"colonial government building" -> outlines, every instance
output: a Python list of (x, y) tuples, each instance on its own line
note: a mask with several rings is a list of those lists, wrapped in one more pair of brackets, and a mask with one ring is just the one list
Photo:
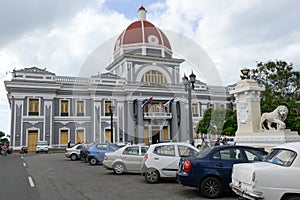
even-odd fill
[[(93, 75), (89, 77), (80, 77), (60, 76), (47, 70), (36, 67), (31, 67), (13, 71), (13, 78), (9, 81), (4, 81), (11, 110), (11, 145), (15, 149), (25, 146), (34, 151), (36, 142), (44, 140), (54, 147), (65, 147), (69, 141), (73, 143), (82, 142), (88, 143), (95, 142), (107, 142), (121, 143), (131, 140), (138, 143), (152, 144), (163, 140), (184, 141), (189, 140), (189, 112), (188, 95), (182, 82), (180, 74), (181, 65), (185, 60), (173, 57), (171, 45), (166, 35), (158, 28), (146, 19), (146, 10), (142, 5), (138, 11), (138, 20), (132, 23), (120, 34), (115, 43), (113, 54), (113, 60), (106, 68), (107, 72)], [(196, 80), (191, 102), (193, 127), (195, 127), (203, 115), (204, 111), (210, 107), (219, 108), (227, 108), (229, 105), (227, 88), (216, 86), (211, 86)]]

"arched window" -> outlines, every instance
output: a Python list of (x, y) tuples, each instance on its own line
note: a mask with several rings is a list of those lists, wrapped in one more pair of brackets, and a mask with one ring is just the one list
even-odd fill
[(166, 78), (162, 73), (156, 70), (151, 70), (147, 72), (142, 76), (142, 82), (155, 83), (167, 83)]

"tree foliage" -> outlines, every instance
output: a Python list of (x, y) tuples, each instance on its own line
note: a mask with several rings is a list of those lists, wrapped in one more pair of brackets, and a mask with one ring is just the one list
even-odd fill
[(197, 135), (198, 133), (205, 134), (209, 133), (216, 134), (230, 135), (234, 135), (237, 129), (236, 112), (234, 111), (222, 109), (214, 109), (216, 110), (211, 109), (207, 109), (204, 113), (202, 120), (200, 120), (196, 128)]
[(257, 63), (257, 68), (251, 70), (250, 74), (253, 79), (257, 81), (259, 85), (265, 87), (265, 91), (261, 95), (261, 112), (263, 113), (273, 111), (276, 107), (280, 105), (284, 105), (288, 107), (289, 111), (287, 120), (285, 122), (287, 128), (300, 133), (300, 103), (299, 105), (300, 97), (300, 71), (293, 71), (293, 64), (289, 64), (284, 61), (270, 61), (266, 63), (261, 62)]
[(0, 143), (5, 144), (3, 143), (8, 144), (9, 144), (9, 140), (6, 138), (1, 138), (5, 136), (5, 133), (1, 131), (0, 132)]
[(300, 80), (300, 71), (293, 71), (293, 64), (289, 64), (284, 61), (270, 61), (266, 63), (261, 62), (257, 63), (257, 68), (251, 70), (251, 76), (260, 86), (264, 86), (265, 90), (262, 94), (262, 99), (275, 102), (283, 102), (287, 100), (299, 100)]
[(199, 134), (199, 133), (204, 134), (202, 133), (207, 134), (209, 131), (209, 129), (211, 118), (212, 109), (207, 109), (204, 113), (202, 120), (200, 120), (196, 128), (196, 133)]
[(236, 131), (237, 131), (237, 118), (236, 111), (231, 110), (227, 110), (226, 115), (225, 121), (222, 131), (222, 135), (225, 135), (234, 136)]
[(5, 137), (5, 133), (1, 131), (0, 132), (0, 140), (4, 135)]

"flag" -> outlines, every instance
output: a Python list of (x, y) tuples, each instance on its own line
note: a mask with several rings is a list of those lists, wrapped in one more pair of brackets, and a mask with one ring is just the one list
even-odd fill
[(142, 108), (147, 105), (151, 103), (153, 98), (154, 97), (151, 97), (145, 101), (141, 106), (141, 108)]
[(170, 100), (163, 105), (165, 107), (169, 107), (170, 108), (174, 100), (174, 98)]

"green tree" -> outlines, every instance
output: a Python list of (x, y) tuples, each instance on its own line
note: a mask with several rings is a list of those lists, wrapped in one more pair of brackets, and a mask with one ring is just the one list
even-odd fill
[(0, 132), (0, 140), (4, 135), (5, 137), (5, 133), (1, 131)]
[(265, 91), (261, 95), (261, 113), (269, 112), (275, 109), (278, 105), (283, 105), (287, 106), (289, 110), (288, 117), (286, 121), (286, 127), (292, 130), (300, 132), (300, 126), (299, 122), (300, 116), (300, 103), (299, 105), (300, 97), (300, 71), (293, 71), (293, 64), (289, 64), (284, 61), (270, 61), (266, 63), (261, 62), (257, 63), (257, 67), (250, 72), (251, 77), (258, 82), (259, 85), (265, 87)]
[(284, 61), (270, 61), (266, 63), (261, 62), (257, 63), (257, 68), (253, 69), (250, 73), (252, 78), (257, 81), (260, 86), (264, 86), (265, 90), (262, 94), (262, 99), (267, 100), (271, 100), (276, 102), (280, 102), (293, 99), (295, 100), (299, 100), (300, 80), (300, 71), (293, 71), (293, 64), (289, 64)]
[(202, 134), (212, 133), (213, 134), (217, 134), (234, 135), (237, 129), (236, 112), (234, 111), (222, 109), (214, 109), (216, 110), (211, 109), (207, 109), (204, 113), (202, 120), (200, 120), (196, 128), (196, 130), (197, 134), (201, 133)]
[(199, 133), (204, 134), (202, 133), (207, 134), (209, 131), (209, 129), (211, 118), (212, 109), (208, 109), (206, 110), (205, 111), (203, 117), (199, 122), (196, 128), (196, 133), (199, 134)]
[(237, 131), (237, 120), (236, 111), (228, 110), (227, 109), (225, 121), (222, 131), (222, 135), (234, 136), (236, 131)]
[(3, 143), (8, 144), (9, 144), (9, 140), (6, 138), (1, 138), (5, 136), (5, 133), (1, 131), (0, 132), (0, 143), (5, 144)]

